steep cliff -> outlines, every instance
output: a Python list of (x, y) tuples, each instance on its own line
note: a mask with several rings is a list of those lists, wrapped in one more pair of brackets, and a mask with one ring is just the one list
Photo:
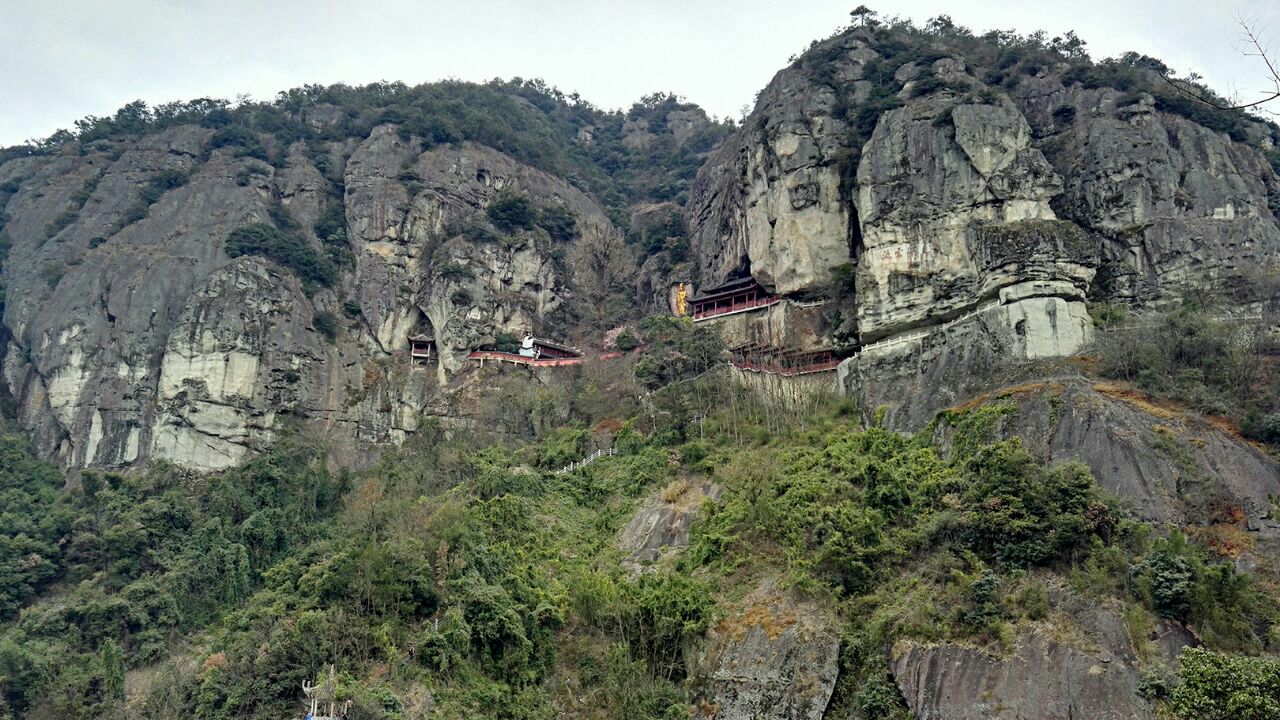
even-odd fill
[[(748, 272), (771, 292), (800, 298), (826, 295), (836, 302), (837, 339), (852, 355), (843, 373), (845, 389), (872, 407), (888, 398), (873, 381), (891, 353), (942, 343), (927, 339), (945, 327), (982, 325), (966, 332), (1008, 337), (987, 358), (1002, 364), (1079, 352), (1092, 338), (1087, 302), (1122, 302), (1138, 307), (1174, 303), (1190, 290), (1236, 293), (1256, 301), (1256, 282), (1280, 262), (1280, 182), (1265, 153), (1276, 154), (1277, 129), (1236, 114), (1224, 134), (1196, 123), (1203, 118), (1138, 58), (1092, 66), (1085, 59), (995, 36), (979, 39), (951, 26), (933, 30), (869, 27), (846, 31), (815, 45), (775, 77), (744, 124), (702, 168), (687, 213), (703, 286)], [(981, 377), (994, 369), (990, 362), (969, 362), (965, 374)], [(932, 376), (926, 382), (935, 393), (953, 391)], [(916, 425), (941, 405), (935, 404), (902, 426)]]
[[(340, 447), (357, 448), (401, 441), (440, 398), (439, 388), (464, 369), (468, 352), (529, 330), (570, 341), (588, 303), (613, 302), (607, 313), (622, 322), (638, 311), (625, 294), (595, 294), (583, 288), (605, 272), (611, 293), (633, 281), (627, 265), (587, 268), (591, 248), (626, 248), (610, 215), (626, 217), (623, 189), (637, 201), (671, 192), (717, 129), (697, 108), (657, 95), (631, 114), (654, 124), (644, 154), (627, 160), (631, 182), (605, 178), (615, 205), (607, 211), (573, 170), (600, 173), (591, 153), (611, 153), (636, 131), (621, 118), (581, 104), (575, 112), (561, 95), (521, 85), (460, 89), (496, 106), (494, 119), (523, 123), (524, 136), (483, 126), (460, 132), (513, 148), (526, 162), (478, 141), (438, 144), (442, 130), (400, 110), (361, 106), (369, 100), (353, 89), (328, 90), (348, 108), (314, 100), (295, 109), (286, 102), (238, 110), (194, 108), (188, 121), (154, 119), (159, 131), (125, 132), (107, 122), (100, 132), (4, 163), (0, 169), (8, 238), (5, 376), (22, 421), (43, 453), (69, 467), (122, 467), (159, 459), (202, 470), (228, 467), (268, 445), (288, 416), (331, 435)], [(438, 364), (427, 369), (409, 363), (407, 337), (419, 334), (435, 338)], [(500, 198), (515, 198), (524, 214), (496, 225), (485, 210)], [(281, 247), (241, 248), (228, 239), (248, 227)], [(399, 88), (401, 108), (440, 88)], [(384, 103), (387, 87), (366, 90)], [(594, 131), (568, 140), (578, 124)], [(524, 100), (521, 92), (543, 102), (543, 110)], [(545, 134), (566, 145), (545, 147)]]
[[(159, 697), (209, 717), (280, 717), (312, 666), (339, 658), (353, 669), (343, 688), (370, 717), (990, 718), (1162, 717), (1183, 647), (1262, 655), (1278, 651), (1280, 416), (1275, 310), (1280, 304), (1280, 129), (1247, 115), (1207, 110), (1170, 90), (1150, 57), (1095, 63), (1064, 41), (869, 21), (814, 44), (773, 78), (742, 125), (732, 128), (673, 96), (648, 96), (627, 112), (605, 112), (535, 82), (300, 88), (267, 103), (129, 107), (44, 144), (0, 153), (0, 233), (4, 238), (3, 381), (42, 467), (0, 433), (13, 464), (0, 551), (0, 618), (0, 715), (75, 716), (81, 696), (149, 718), (173, 715)], [(507, 349), (525, 331), (583, 347), (587, 357), (572, 367), (477, 367), (475, 349)], [(769, 299), (721, 318), (671, 319), (675, 297), (751, 277)], [(726, 357), (748, 345), (785, 359), (820, 350), (822, 366), (725, 368)], [(44, 643), (78, 660), (61, 669), (38, 657)], [(432, 340), (430, 363), (409, 356), (410, 337)], [(577, 460), (604, 446), (617, 450), (584, 467)], [(162, 680), (142, 676), (173, 654)]]

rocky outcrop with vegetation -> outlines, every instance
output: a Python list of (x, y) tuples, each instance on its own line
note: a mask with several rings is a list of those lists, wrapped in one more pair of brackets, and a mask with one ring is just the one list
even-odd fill
[[(1275, 718), (1280, 711), (1280, 518), (1280, 349), (1274, 315), (1280, 304), (1280, 129), (1243, 113), (1211, 109), (1173, 90), (1159, 61), (1135, 54), (1093, 62), (1077, 38), (972, 33), (941, 17), (920, 28), (857, 9), (854, 25), (814, 44), (779, 72), (741, 125), (718, 122), (673, 95), (649, 95), (626, 112), (607, 112), (534, 81), (296, 88), (266, 103), (134, 104), (33, 145), (0, 151), (5, 413), (0, 434), (0, 718), (273, 718), (299, 716), (299, 688), (329, 668), (352, 717), (571, 720), (1018, 718)], [(750, 276), (779, 302), (704, 323), (671, 316), (675, 297)], [(471, 350), (515, 351), (525, 331), (580, 347), (586, 356), (562, 367), (469, 363)], [(800, 377), (743, 362), (745, 347), (821, 351), (836, 359)], [(415, 336), (434, 341), (431, 364), (408, 357)]]
[[(314, 89), (264, 105), (238, 108), (195, 103), (154, 112), (133, 105), (111, 118), (92, 119), (78, 137), (28, 149), (0, 166), (8, 252), (6, 380), (22, 421), (43, 454), (71, 467), (127, 467), (160, 458), (203, 471), (228, 467), (269, 444), (285, 414), (331, 435), (343, 446), (358, 448), (401, 441), (438, 398), (437, 387), (464, 367), (468, 352), (532, 332), (572, 341), (586, 328), (633, 318), (634, 260), (624, 234), (627, 203), (672, 199), (720, 126), (669, 96), (653, 96), (629, 114), (650, 124), (643, 153), (625, 150), (622, 114), (607, 114), (535, 84), (483, 87), (464, 85)], [(413, 334), (435, 338), (439, 365), (420, 370), (404, 357)], [(602, 157), (627, 166), (603, 176)], [(503, 120), (473, 116), (487, 107)]]

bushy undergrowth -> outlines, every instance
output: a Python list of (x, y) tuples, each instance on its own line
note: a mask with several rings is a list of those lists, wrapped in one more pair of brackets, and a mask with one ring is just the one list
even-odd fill
[[(687, 718), (701, 688), (691, 654), (728, 599), (767, 577), (832, 607), (842, 622), (841, 677), (833, 707), (873, 718), (903, 717), (906, 710), (887, 672), (886, 651), (900, 637), (1006, 646), (1018, 623), (1051, 619), (1047, 577), (1068, 589), (1195, 625), (1213, 649), (1254, 652), (1274, 646), (1275, 604), (1254, 581), (1178, 535), (1166, 536), (1131, 518), (1100, 492), (1082, 465), (1043, 466), (1016, 441), (993, 441), (994, 422), (1010, 408), (999, 405), (944, 416), (929, 433), (913, 436), (853, 425), (838, 403), (789, 420), (711, 372), (688, 367), (653, 382), (648, 401), (609, 431), (620, 454), (564, 475), (554, 471), (589, 451), (598, 434), (576, 424), (532, 426), (531, 442), (497, 443), (485, 435), (444, 431), (435, 422), (362, 474), (326, 472), (320, 449), (289, 442), (237, 469), (201, 479), (162, 466), (133, 476), (87, 473), (72, 491), (59, 492), (60, 473), (31, 459), (15, 437), (4, 440), (5, 528), (0, 548), (5, 624), (0, 631), (0, 717), (40, 713), (113, 717), (120, 712), (124, 672), (145, 667), (153, 680), (131, 711), (138, 717), (274, 718), (298, 711), (299, 686), (333, 663), (357, 717), (401, 719), (427, 712), (484, 719), (578, 717)], [(701, 474), (725, 487), (720, 503), (704, 507), (686, 553), (636, 578), (623, 570), (616, 539), (642, 496), (671, 494)], [(646, 326), (646, 340), (661, 353), (696, 356), (703, 341), (678, 324)], [(598, 391), (586, 377), (576, 393)]]
[(1205, 413), (1225, 416), (1237, 423), (1246, 436), (1280, 446), (1280, 376), (1274, 371), (1280, 350), (1277, 339), (1263, 321), (1234, 319), (1217, 307), (1207, 306), (1193, 296), (1176, 309), (1128, 322), (1111, 310), (1102, 315), (1104, 328), (1096, 344), (1101, 373), (1107, 377), (1129, 381), (1153, 395), (1180, 400)]
[(885, 651), (898, 638), (976, 642), (1007, 649), (1016, 623), (1046, 619), (1049, 607), (1042, 579), (1045, 571), (1067, 579), (1074, 592), (1115, 599), (1195, 626), (1212, 647), (1243, 653), (1275, 648), (1280, 609), (1259, 583), (1176, 534), (1167, 538), (1128, 516), (1116, 502), (1102, 495), (1085, 466), (1073, 464), (1045, 467), (1016, 440), (993, 442), (983, 431), (1000, 407), (988, 407), (942, 420), (952, 431), (948, 457), (932, 444), (936, 434), (906, 436), (875, 427), (862, 431), (840, 424), (787, 435), (756, 447), (730, 447), (706, 460), (728, 488), (723, 499), (697, 523), (686, 563), (718, 569), (733, 578), (762, 557), (782, 557), (784, 570), (793, 585), (817, 596), (829, 595), (845, 609), (848, 628), (842, 643), (842, 678), (834, 701), (837, 708), (857, 709), (867, 717), (904, 717), (905, 707), (886, 681)]

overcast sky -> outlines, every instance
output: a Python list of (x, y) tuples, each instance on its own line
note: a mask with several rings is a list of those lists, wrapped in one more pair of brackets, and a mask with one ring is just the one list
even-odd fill
[[(137, 98), (151, 103), (211, 97), (270, 99), (277, 91), (302, 84), (396, 80), (412, 84), (447, 78), (538, 77), (606, 108), (625, 107), (649, 91), (675, 91), (717, 115), (735, 117), (791, 55), (846, 23), (856, 0), (370, 0), (343, 2), (327, 0), (0, 0), (0, 147), (43, 136), (87, 114), (104, 115)], [(883, 14), (898, 14), (922, 21), (943, 12), (972, 29), (1046, 30), (1051, 36), (1075, 29), (1096, 59), (1131, 49), (1162, 58), (1177, 71), (1199, 71), (1218, 90), (1256, 96), (1264, 79), (1257, 58), (1242, 57), (1238, 15), (1250, 19), (1274, 45), (1280, 45), (1280, 0), (1031, 0), (1025, 1), (899, 0), (866, 3)]]

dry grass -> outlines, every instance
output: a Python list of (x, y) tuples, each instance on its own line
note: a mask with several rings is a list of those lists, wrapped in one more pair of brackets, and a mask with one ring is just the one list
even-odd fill
[(797, 616), (794, 609), (788, 601), (780, 595), (772, 592), (753, 598), (742, 613), (723, 618), (717, 625), (717, 631), (723, 637), (730, 637), (738, 641), (750, 630), (755, 627), (760, 627), (771, 641), (776, 640), (789, 628), (796, 624)]
[(1062, 394), (1065, 390), (1065, 385), (1058, 383), (1037, 382), (1011, 386), (977, 396), (963, 403), (950, 407), (949, 412), (968, 412), (992, 401), (1010, 397), (1030, 394), (1045, 391), (1058, 395)]
[[(1196, 413), (1179, 401), (1165, 398), (1159, 398), (1126, 384), (1114, 382), (1101, 382), (1093, 384), (1093, 389), (1098, 393), (1125, 403), (1145, 413), (1164, 420), (1173, 421), (1184, 421), (1192, 417), (1197, 418), (1210, 427), (1235, 440), (1246, 443), (1264, 453), (1268, 452), (1268, 448), (1264, 444), (1244, 436), (1239, 426), (1230, 419), (1222, 416)], [(1192, 440), (1193, 444), (1200, 449), (1207, 445), (1204, 440)], [(1158, 432), (1162, 426), (1157, 425), (1152, 428)]]
[(1190, 534), (1201, 542), (1213, 552), (1223, 557), (1234, 559), (1254, 547), (1254, 539), (1241, 526), (1234, 524), (1221, 523), (1213, 525), (1191, 529)]
[(692, 487), (688, 479), (680, 478), (673, 481), (661, 491), (661, 500), (669, 504), (674, 504), (690, 491)]
[(623, 427), (623, 422), (617, 418), (605, 418), (598, 422), (593, 429), (593, 432), (598, 433), (606, 432), (615, 434)]
[(1184, 416), (1186, 409), (1184, 405), (1175, 401), (1157, 398), (1126, 384), (1107, 382), (1100, 382), (1093, 385), (1094, 391), (1125, 403), (1155, 417), (1171, 421), (1179, 420)]

